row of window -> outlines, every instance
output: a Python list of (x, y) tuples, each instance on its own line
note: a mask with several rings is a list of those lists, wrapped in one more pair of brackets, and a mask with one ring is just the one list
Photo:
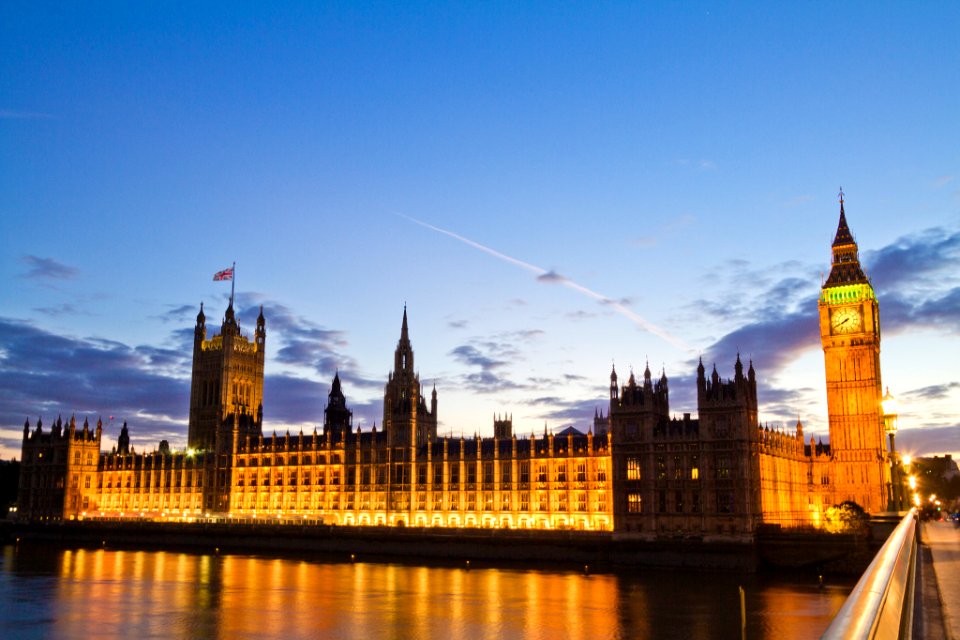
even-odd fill
[[(286, 464), (284, 456), (278, 456), (274, 459), (264, 458), (260, 462), (258, 458), (239, 458), (237, 466), (282, 466)], [(586, 481), (589, 466), (585, 460), (570, 464), (569, 471), (579, 481)], [(512, 465), (508, 459), (500, 463), (500, 477), (502, 482), (510, 482), (512, 474)], [(482, 467), (484, 482), (490, 483), (494, 482), (495, 467), (493, 462), (483, 462)], [(531, 471), (530, 461), (521, 461), (518, 465), (518, 472), (522, 481), (527, 482)], [(558, 481), (566, 481), (568, 466), (566, 462), (556, 463), (554, 472)], [(535, 473), (540, 481), (547, 481), (548, 467), (547, 462), (535, 463)], [(606, 481), (606, 464), (601, 461), (596, 464), (597, 480)], [(444, 464), (433, 464), (435, 484), (441, 482)], [(421, 484), (425, 484), (428, 464), (420, 464), (417, 471)], [(451, 475), (460, 475), (460, 465), (455, 461), (447, 461)], [(478, 466), (467, 461), (464, 465), (467, 474), (476, 476)], [(303, 465), (312, 465), (312, 456), (307, 454), (303, 456)], [(340, 454), (332, 454), (330, 464), (340, 464)], [(299, 465), (298, 455), (290, 455), (289, 465)], [(408, 467), (405, 463), (394, 464), (406, 474)], [(325, 457), (321, 455), (316, 458), (317, 464), (326, 464)], [(362, 463), (367, 464), (371, 463), (366, 451)]]
[[(182, 500), (180, 495), (176, 494), (167, 499), (144, 497), (142, 501), (139, 496), (129, 496), (117, 494), (102, 497), (98, 507), (103, 510), (128, 509), (132, 510), (169, 508), (176, 509), (182, 508), (187, 509), (193, 508), (198, 509), (201, 505), (200, 495), (190, 496), (185, 496)], [(90, 504), (88, 496), (83, 497), (83, 508), (88, 509)]]
[[(606, 463), (598, 462), (595, 469), (591, 474), (586, 461), (570, 464), (568, 474), (568, 465), (564, 462), (555, 465), (552, 476), (553, 481), (563, 483), (569, 480), (582, 483), (592, 479), (601, 483), (607, 480)], [(513, 480), (513, 465), (501, 464), (498, 475), (492, 462), (483, 463), (481, 470), (483, 484), (492, 484), (499, 479), (500, 484), (510, 484)], [(464, 475), (468, 484), (477, 484), (478, 465), (467, 464), (463, 474), (459, 464), (449, 464), (449, 484), (460, 484)], [(360, 483), (369, 484), (374, 476), (377, 484), (386, 484), (386, 466), (380, 465), (375, 467), (359, 466)], [(409, 484), (410, 466), (402, 463), (391, 465), (391, 482), (395, 484)], [(548, 463), (537, 463), (534, 467), (533, 475), (537, 483), (547, 483), (550, 479)], [(518, 482), (525, 484), (529, 483), (531, 478), (531, 464), (525, 461), (518, 464)], [(432, 465), (432, 484), (441, 486), (444, 482), (444, 465)], [(417, 484), (426, 485), (429, 479), (428, 465), (420, 463), (417, 467)], [(347, 484), (355, 484), (359, 468), (350, 466), (344, 470)], [(321, 484), (325, 469), (318, 469), (313, 472), (318, 479), (316, 484)], [(334, 480), (331, 484), (339, 484), (340, 469), (331, 469)], [(288, 484), (296, 484), (297, 471), (291, 471)], [(249, 466), (256, 466), (256, 460), (252, 459)], [(296, 464), (296, 456), (292, 457), (291, 464)], [(305, 456), (305, 464), (309, 464), (309, 456)], [(311, 472), (305, 471), (304, 478)], [(310, 483), (304, 479), (303, 484)]]
[[(492, 493), (483, 493), (478, 502), (476, 494), (468, 494), (463, 501), (457, 494), (451, 495), (445, 508), (442, 495), (419, 493), (412, 498), (414, 510), (425, 511), (430, 504), (435, 511), (474, 511), (478, 510), (485, 511), (493, 511), (495, 507), (502, 511), (516, 510), (522, 512), (531, 511), (531, 501), (528, 495), (522, 495), (514, 502), (509, 494), (501, 495), (498, 501)], [(385, 510), (388, 500), (384, 492), (374, 494), (361, 494), (359, 501), (353, 494), (335, 495), (323, 500), (314, 500), (309, 506), (304, 500), (299, 508), (317, 508), (353, 510), (359, 505), (359, 510)], [(556, 496), (552, 505), (552, 511), (570, 511), (571, 505), (576, 512), (588, 512), (590, 502), (586, 494), (580, 492), (571, 502), (565, 494)], [(283, 506), (291, 509), (294, 505), (289, 501), (282, 506), (278, 495), (270, 499), (263, 495), (258, 500), (254, 495), (238, 501), (238, 507), (244, 509), (279, 509)], [(405, 493), (391, 495), (389, 501), (391, 510), (409, 510), (411, 506), (411, 495)], [(546, 512), (551, 511), (551, 502), (547, 494), (541, 494), (532, 501), (535, 511)], [(595, 511), (605, 512), (607, 508), (606, 494), (599, 494), (593, 504)]]
[[(656, 513), (702, 513), (701, 494), (697, 492), (692, 493), (689, 497), (689, 503), (685, 502), (684, 492), (679, 491), (673, 492), (672, 504), (668, 504), (668, 491), (657, 491), (656, 496)], [(722, 491), (716, 493), (716, 509), (718, 513), (726, 514), (735, 513), (734, 492)], [(638, 492), (627, 492), (627, 512), (634, 514), (644, 513), (642, 494)]]
[[(169, 470), (164, 472), (158, 471), (148, 471), (142, 474), (138, 473), (129, 473), (116, 477), (112, 475), (99, 474), (98, 488), (103, 489), (122, 488), (149, 488), (154, 487), (179, 488), (183, 486), (189, 488), (194, 486), (203, 487), (203, 471), (189, 471), (183, 474), (179, 473), (173, 473)], [(84, 487), (89, 489), (91, 485), (91, 475), (85, 475)]]
[[(665, 480), (669, 478), (676, 480), (700, 480), (700, 455), (691, 455), (686, 457), (678, 455), (672, 456), (672, 463), (668, 468), (668, 457), (664, 455), (657, 455), (655, 459), (655, 479), (660, 480)], [(716, 460), (716, 467), (714, 471), (714, 477), (718, 479), (728, 479), (734, 476), (730, 455), (717, 455)], [(629, 456), (626, 460), (626, 480), (642, 480), (642, 462), (640, 456)]]
[[(57, 449), (37, 450), (24, 453), (24, 462), (45, 462), (53, 464), (61, 464), (64, 460), (65, 449)], [(74, 449), (73, 462), (74, 465), (79, 465), (83, 462), (88, 465), (95, 464), (95, 459), (92, 451), (87, 451), (84, 457), (82, 450)]]

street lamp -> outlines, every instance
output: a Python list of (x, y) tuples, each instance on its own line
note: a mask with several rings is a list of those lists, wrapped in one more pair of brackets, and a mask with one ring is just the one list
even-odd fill
[(896, 399), (892, 396), (887, 387), (886, 392), (881, 401), (884, 427), (890, 441), (890, 454), (891, 478), (889, 496), (889, 511), (899, 511), (900, 507), (899, 484), (898, 484), (896, 460), (895, 437), (897, 429), (898, 413), (897, 414), (898, 407)]

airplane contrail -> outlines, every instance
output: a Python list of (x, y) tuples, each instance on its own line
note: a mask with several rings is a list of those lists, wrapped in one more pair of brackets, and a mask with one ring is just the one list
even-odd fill
[(696, 351), (683, 341), (660, 327), (652, 323), (620, 302), (586, 287), (564, 276), (510, 256), (451, 231), (435, 226), (423, 221), (403, 214), (397, 215), (425, 228), (452, 238), (498, 259), (528, 271), (537, 275), (540, 280), (558, 283), (608, 306), (632, 322), (641, 329), (658, 337), (678, 348), (691, 353)]

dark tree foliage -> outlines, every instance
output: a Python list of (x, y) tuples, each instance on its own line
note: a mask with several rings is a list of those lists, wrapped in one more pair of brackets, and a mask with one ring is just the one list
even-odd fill
[(8, 461), (0, 460), (0, 518), (5, 518), (9, 508), (15, 504), (17, 499), (18, 487), (20, 471), (20, 462), (15, 460)]

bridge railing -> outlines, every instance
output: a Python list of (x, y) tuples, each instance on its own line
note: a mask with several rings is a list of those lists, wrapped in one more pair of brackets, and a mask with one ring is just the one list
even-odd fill
[(917, 555), (917, 511), (914, 507), (899, 523), (867, 569), (830, 625), (821, 637), (821, 640), (910, 638), (912, 625), (914, 580)]

